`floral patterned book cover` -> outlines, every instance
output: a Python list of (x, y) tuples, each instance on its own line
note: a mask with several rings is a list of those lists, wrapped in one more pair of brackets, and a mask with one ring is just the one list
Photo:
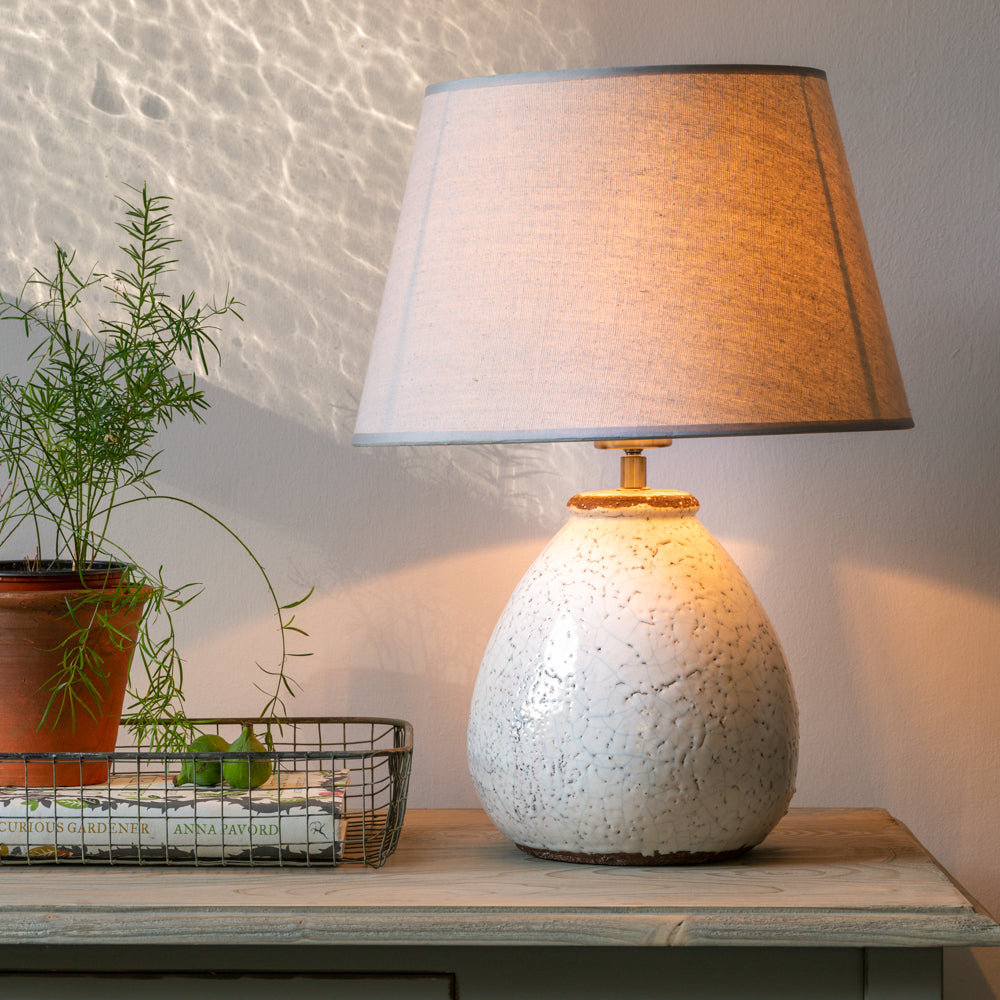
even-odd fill
[(0, 861), (208, 862), (227, 861), (300, 863), (337, 860), (342, 850), (344, 797), (349, 771), (278, 771), (259, 787), (250, 790), (219, 786), (173, 785), (173, 776), (162, 773), (112, 776), (105, 784), (85, 787), (0, 787)]

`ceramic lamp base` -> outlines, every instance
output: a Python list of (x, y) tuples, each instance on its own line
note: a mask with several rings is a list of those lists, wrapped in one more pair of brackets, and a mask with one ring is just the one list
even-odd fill
[(515, 591), (492, 636), (475, 685), (468, 731), (469, 771), (483, 807), (500, 831), (527, 852), (559, 860), (614, 864), (673, 864), (736, 856), (760, 842), (786, 812), (793, 793), (798, 744), (796, 703), (783, 652), (766, 614), (736, 564), (697, 519), (698, 502), (687, 493), (641, 489), (582, 494), (569, 501), (572, 516), (531, 567)]

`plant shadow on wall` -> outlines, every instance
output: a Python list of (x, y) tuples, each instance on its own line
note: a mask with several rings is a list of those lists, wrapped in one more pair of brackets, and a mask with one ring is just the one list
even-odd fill
[[(281, 652), (275, 667), (260, 666), (265, 675), (263, 717), (285, 712), (284, 698), (294, 693), (287, 671), (290, 633), (299, 632), (292, 611), (302, 600), (281, 605), (265, 569), (249, 547), (215, 515), (192, 501), (158, 492), (157, 433), (180, 417), (202, 422), (208, 404), (194, 368), (206, 369), (217, 352), (212, 337), (217, 321), (239, 317), (239, 303), (228, 294), (221, 300), (199, 305), (193, 292), (174, 301), (163, 286), (175, 263), (169, 198), (150, 195), (144, 186), (121, 198), (124, 266), (108, 274), (79, 266), (75, 254), (56, 244), (54, 270), (34, 270), (19, 296), (0, 295), (4, 337), (24, 336), (27, 346), (27, 375), (0, 375), (0, 552), (30, 537), (30, 552), (0, 564), (0, 659), (5, 670), (4, 695), (21, 718), (0, 726), (0, 750), (17, 753), (35, 750), (113, 751), (120, 719), (142, 745), (180, 748), (191, 738), (192, 726), (184, 713), (183, 666), (175, 639), (174, 617), (199, 591), (195, 584), (167, 584), (161, 572), (138, 565), (115, 537), (117, 514), (140, 504), (155, 527), (161, 502), (178, 504), (234, 539), (260, 574), (275, 611)], [(130, 668), (133, 652), (142, 669)]]

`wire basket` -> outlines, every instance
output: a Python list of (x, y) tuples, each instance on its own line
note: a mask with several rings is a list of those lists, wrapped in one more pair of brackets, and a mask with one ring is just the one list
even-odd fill
[[(380, 718), (295, 717), (253, 720), (256, 733), (269, 732), (273, 746), (266, 753), (150, 751), (126, 745), (111, 753), (0, 753), (5, 773), (23, 768), (24, 781), (0, 787), (0, 863), (256, 866), (326, 866), (357, 863), (379, 868), (395, 850), (403, 823), (412, 757), (412, 726), (406, 721)], [(228, 745), (239, 735), (244, 719), (191, 720), (200, 733), (218, 735)], [(232, 787), (255, 783), (239, 779), (263, 763), (272, 770), (269, 779), (256, 787)], [(83, 774), (96, 763), (109, 771), (103, 782), (84, 784)], [(39, 767), (52, 776), (50, 782), (38, 779)]]

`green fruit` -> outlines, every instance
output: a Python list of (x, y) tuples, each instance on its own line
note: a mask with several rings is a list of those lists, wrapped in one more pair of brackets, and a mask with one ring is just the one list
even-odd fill
[[(250, 789), (260, 787), (272, 774), (272, 765), (269, 759), (237, 758), (224, 761), (222, 773), (227, 784), (234, 787)], [(228, 752), (241, 754), (265, 752), (266, 748), (253, 733), (252, 726), (245, 724), (239, 737), (228, 746)]]
[[(219, 784), (221, 777), (221, 766), (219, 760), (206, 760), (202, 761), (186, 761), (182, 766), (180, 771), (173, 779), (174, 785), (180, 785), (193, 783), (199, 786), (211, 786)], [(188, 747), (188, 752), (216, 752), (226, 750), (228, 746), (227, 741), (222, 737), (215, 734), (205, 734), (194, 740)]]

